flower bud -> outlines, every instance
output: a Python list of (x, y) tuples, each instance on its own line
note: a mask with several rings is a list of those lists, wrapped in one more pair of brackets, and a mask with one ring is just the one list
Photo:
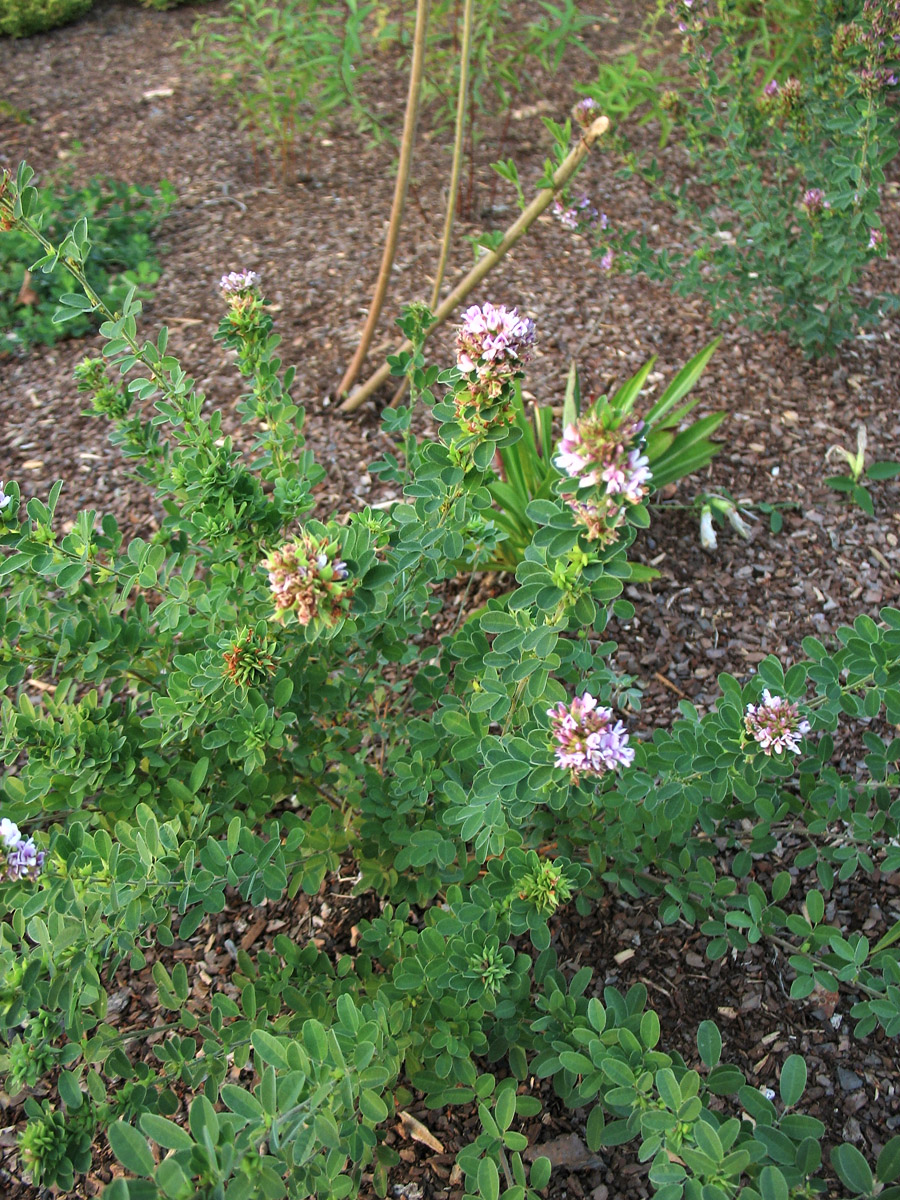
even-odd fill
[(717, 546), (717, 536), (713, 520), (712, 510), (710, 504), (705, 504), (702, 509), (700, 519), (700, 538), (701, 546), (705, 551), (712, 552), (716, 550)]
[(751, 528), (742, 518), (737, 508), (733, 506), (729, 506), (726, 510), (726, 518), (731, 526), (742, 538), (749, 539), (751, 535)]

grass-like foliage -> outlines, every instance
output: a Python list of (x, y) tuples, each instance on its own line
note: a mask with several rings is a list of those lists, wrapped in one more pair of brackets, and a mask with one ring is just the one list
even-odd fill
[(164, 11), (175, 8), (194, 1), (195, 0), (139, 0), (144, 7), (154, 9), (158, 11)]
[[(345, 4), (329, 0), (231, 0), (220, 10), (200, 16), (185, 47), (190, 63), (207, 75), (222, 98), (234, 106), (255, 150), (267, 156), (283, 183), (291, 180), (298, 165), (298, 148), (304, 147), (303, 170), (311, 166), (310, 150), (316, 131), (329, 121), (346, 119), (376, 141), (397, 139), (396, 114), (383, 100), (381, 74), (394, 59), (404, 72), (408, 67), (414, 23), (409, 3), (368, 0)], [(595, 19), (576, 0), (542, 1), (538, 19), (526, 19), (517, 0), (480, 0), (475, 7), (467, 89), (469, 108), (466, 139), (470, 161), (483, 135), (483, 118), (505, 111), (532, 86), (538, 66), (552, 72), (558, 68), (565, 53), (579, 47), (579, 34)], [(432, 136), (443, 136), (453, 128), (460, 68), (460, 5), (454, 0), (436, 0), (430, 7), (425, 34), (425, 67), (421, 102)]]
[[(131, 287), (146, 297), (161, 273), (152, 234), (174, 201), (174, 190), (165, 180), (156, 189), (95, 177), (79, 188), (67, 181), (49, 184), (36, 192), (33, 217), (52, 241), (61, 243), (78, 218), (90, 218), (92, 225), (92, 243), (83, 265), (91, 287), (110, 309), (116, 309)], [(53, 320), (62, 296), (70, 290), (70, 278), (63, 260), (46, 260), (40, 270), (32, 271), (36, 250), (34, 240), (13, 227), (0, 234), (0, 351), (23, 353), (39, 343), (49, 345), (65, 336), (81, 336), (98, 324), (88, 308), (69, 309), (70, 319), (62, 325)]]
[(230, 0), (223, 10), (201, 15), (195, 24), (192, 39), (185, 46), (190, 63), (209, 77), (218, 94), (237, 108), (239, 120), (255, 149), (267, 155), (283, 182), (290, 180), (296, 168), (298, 145), (306, 147), (305, 168), (315, 130), (339, 108), (360, 114), (362, 110), (357, 75), (365, 73), (370, 65), (362, 51), (363, 27), (372, 5), (338, 4), (331, 0), (285, 0), (273, 5), (261, 0)]
[[(642, 984), (625, 994), (559, 965), (552, 938), (568, 903), (585, 915), (608, 889), (658, 897), (660, 920), (699, 925), (715, 958), (769, 937), (790, 954), (792, 996), (846, 988), (857, 1033), (900, 1034), (898, 927), (868, 936), (825, 919), (833, 883), (900, 869), (898, 783), (900, 704), (900, 611), (857, 619), (830, 649), (813, 638), (790, 669), (768, 657), (746, 684), (723, 674), (717, 707), (702, 718), (686, 701), (672, 729), (640, 728), (640, 687), (611, 669), (610, 621), (634, 615), (621, 596), (634, 529), (647, 523), (648, 472), (637, 413), (587, 413), (562, 440), (563, 478), (527, 511), (536, 528), (509, 593), (437, 637), (431, 623), (462, 557), (478, 561), (492, 509), (491, 463), (520, 438), (512, 401), (537, 332), (527, 317), (488, 305), (465, 312), (452, 367), (416, 366), (413, 389), (432, 409), (438, 437), (416, 446), (403, 498), (392, 508), (310, 516), (322, 471), (309, 455), (258, 277), (246, 270), (224, 276), (220, 340), (248, 385), (239, 410), (257, 434), (250, 455), (240, 456), (160, 335), (141, 340), (134, 296), (103, 324), (104, 359), (85, 363), (78, 380), (166, 511), (158, 532), (126, 543), (113, 518), (86, 511), (63, 533), (53, 519), (62, 484), (26, 503), (9, 480), (0, 495), (2, 756), (0, 1022), (7, 1092), (31, 1088), (18, 1153), (35, 1184), (70, 1190), (101, 1129), (125, 1173), (105, 1190), (107, 1200), (351, 1198), (368, 1178), (383, 1197), (398, 1155), (382, 1138), (414, 1087), (433, 1109), (472, 1104), (481, 1128), (458, 1156), (468, 1199), (534, 1200), (551, 1178), (548, 1158), (526, 1161), (521, 1121), (541, 1111), (539, 1079), (585, 1116), (590, 1148), (633, 1144), (661, 1200), (765, 1200), (821, 1193), (823, 1124), (801, 1112), (808, 1071), (801, 1055), (787, 1057), (772, 1101), (729, 1065), (714, 1022), (698, 1025), (696, 1069), (671, 1050)], [(329, 872), (353, 859), (359, 888), (384, 901), (378, 918), (360, 922), (358, 945), (339, 959), (284, 934), (244, 950), (201, 992), (184, 951), (228, 905), (317, 896)], [(142, 971), (150, 959), (163, 1021), (149, 1063), (132, 1051), (149, 1033), (108, 1020), (108, 994), (119, 971)], [(852, 1194), (898, 1200), (900, 1138), (891, 1138), (872, 1167), (852, 1144), (835, 1148), (831, 1166)], [(0, 184), (0, 216), (57, 253), (26, 215), (35, 205), (25, 168)], [(838, 724), (864, 719), (865, 770), (851, 778), (831, 765)], [(78, 304), (103, 308), (82, 269), (90, 246), (83, 227), (66, 242), (65, 261), (85, 292)], [(782, 869), (756, 871), (777, 844)], [(150, 420), (131, 411), (135, 399), (154, 403)]]
[(23, 37), (38, 33), (72, 22), (92, 8), (94, 0), (0, 0), (0, 35), (15, 37)]

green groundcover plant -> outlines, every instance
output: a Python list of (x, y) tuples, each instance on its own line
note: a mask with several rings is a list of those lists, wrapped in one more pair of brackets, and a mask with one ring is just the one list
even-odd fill
[(0, 0), (0, 35), (15, 37), (27, 36), (72, 22), (92, 8), (94, 0)]
[[(0, 36), (21, 37), (37, 34), (73, 22), (93, 8), (94, 0), (0, 0)], [(140, 0), (142, 6), (159, 10), (171, 9), (189, 1), (187, 0)]]
[[(422, 444), (402, 499), (391, 508), (309, 516), (323, 473), (308, 453), (258, 276), (246, 269), (222, 277), (225, 313), (217, 337), (247, 382), (239, 410), (257, 435), (248, 456), (239, 455), (159, 332), (154, 342), (138, 338), (139, 300), (107, 312), (82, 270), (89, 246), (83, 231), (66, 243), (65, 261), (83, 290), (65, 305), (103, 311), (104, 358), (84, 362), (78, 382), (166, 513), (158, 532), (126, 543), (114, 519), (86, 510), (65, 533), (53, 519), (62, 484), (25, 503), (14, 480), (0, 488), (2, 737), (0, 1018), (7, 1092), (28, 1089), (19, 1159), (37, 1185), (71, 1190), (101, 1130), (126, 1174), (105, 1189), (107, 1200), (354, 1196), (364, 1183), (383, 1196), (398, 1155), (381, 1137), (418, 1089), (431, 1109), (473, 1105), (480, 1131), (458, 1156), (468, 1198), (531, 1200), (550, 1182), (550, 1160), (525, 1161), (520, 1123), (541, 1111), (539, 1080), (584, 1116), (591, 1148), (632, 1144), (662, 1200), (778, 1200), (823, 1192), (823, 1123), (801, 1112), (808, 1068), (799, 1054), (785, 1059), (775, 1097), (763, 1096), (723, 1055), (723, 1038), (711, 1020), (697, 1027), (698, 1070), (670, 1049), (642, 984), (624, 993), (559, 965), (552, 938), (567, 904), (585, 915), (608, 888), (658, 897), (660, 920), (700, 926), (714, 958), (767, 938), (790, 954), (791, 994), (799, 1001), (817, 988), (845, 991), (858, 1036), (900, 1034), (900, 927), (868, 936), (825, 919), (834, 881), (898, 870), (900, 724), (900, 610), (859, 617), (830, 648), (809, 637), (804, 659), (787, 669), (770, 656), (746, 684), (722, 674), (717, 706), (703, 717), (686, 701), (671, 729), (640, 727), (640, 690), (611, 668), (610, 620), (628, 619), (626, 546), (646, 520), (647, 472), (630, 415), (617, 430), (596, 420), (576, 430), (558, 489), (528, 509), (538, 528), (517, 571), (515, 590), (438, 638), (431, 630), (446, 582), (492, 506), (485, 482), (496, 453), (518, 440), (511, 400), (538, 331), (513, 309), (475, 305), (464, 314), (453, 367), (422, 368), (415, 384), (437, 421), (437, 439)], [(330, 872), (352, 859), (359, 890), (382, 898), (380, 916), (360, 923), (358, 946), (337, 958), (281, 932), (266, 945), (234, 949), (231, 965), (200, 995), (184, 954), (211, 915), (319, 891)], [(152, 1030), (112, 1023), (108, 996), (118, 972), (149, 966), (167, 1019), (153, 1030), (152, 1064), (133, 1052)], [(898, 1200), (900, 1138), (891, 1138), (873, 1166), (849, 1143), (830, 1150), (831, 1167), (852, 1195)], [(60, 255), (29, 219), (36, 199), (26, 167), (0, 187), (3, 217), (42, 242), (50, 268)], [(849, 777), (831, 764), (838, 725), (863, 721), (864, 771)], [(757, 873), (778, 846), (781, 869)], [(132, 411), (135, 401), (153, 401), (153, 416)]]
[[(77, 218), (92, 220), (92, 242), (82, 265), (94, 292), (114, 308), (132, 288), (145, 298), (161, 272), (151, 235), (173, 204), (175, 191), (165, 180), (155, 190), (95, 176), (80, 188), (67, 181), (47, 185), (37, 192), (34, 215), (48, 237), (61, 242)], [(57, 261), (51, 270), (35, 274), (29, 271), (35, 255), (35, 240), (13, 227), (0, 233), (0, 352), (23, 353), (38, 344), (50, 344), (65, 336), (81, 336), (98, 324), (89, 310), (69, 309), (70, 318), (64, 325), (53, 320), (61, 298), (70, 288), (70, 279), (64, 261)]]
[[(794, 11), (790, 5), (745, 6), (718, 0), (675, 0), (669, 11), (683, 37), (682, 62), (689, 78), (684, 86), (663, 99), (690, 159), (690, 178), (682, 186), (670, 182), (656, 162), (641, 168), (679, 217), (687, 234), (682, 247), (656, 246), (632, 233), (616, 239), (618, 265), (669, 284), (679, 295), (700, 294), (709, 302), (714, 319), (737, 317), (753, 330), (781, 329), (810, 356), (831, 353), (839, 343), (897, 304), (896, 294), (867, 296), (860, 285), (867, 264), (888, 252), (880, 214), (887, 167), (898, 153), (896, 93), (900, 76), (900, 11), (895, 0), (816, 0)], [(610, 255), (610, 236), (604, 236), (598, 255)]]

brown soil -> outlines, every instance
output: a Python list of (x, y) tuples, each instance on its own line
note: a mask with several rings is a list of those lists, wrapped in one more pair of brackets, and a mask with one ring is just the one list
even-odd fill
[[(147, 334), (166, 321), (171, 347), (214, 405), (230, 413), (241, 383), (211, 341), (221, 312), (215, 281), (225, 270), (258, 270), (277, 313), (286, 359), (300, 365), (293, 395), (308, 409), (308, 441), (329, 474), (320, 496), (323, 510), (391, 498), (366, 468), (387, 446), (372, 403), (355, 420), (339, 417), (330, 398), (355, 344), (377, 268), (393, 184), (391, 150), (369, 148), (350, 130), (336, 128), (309, 148), (309, 176), (285, 189), (261, 173), (231, 111), (218, 102), (175, 47), (200, 10), (154, 13), (122, 0), (101, 0), (81, 22), (39, 38), (0, 44), (4, 96), (30, 123), (0, 115), (0, 168), (26, 158), (44, 175), (74, 156), (76, 181), (104, 172), (137, 184), (171, 180), (179, 201), (161, 231), (164, 273), (144, 316)], [(702, 382), (704, 411), (727, 409), (726, 444), (707, 476), (683, 481), (673, 500), (689, 504), (698, 491), (725, 487), (737, 497), (792, 505), (777, 537), (759, 520), (749, 543), (723, 532), (715, 557), (701, 551), (695, 515), (674, 509), (658, 511), (638, 553), (662, 572), (658, 582), (628, 591), (638, 610), (633, 622), (612, 632), (621, 644), (617, 664), (647, 685), (640, 729), (671, 721), (679, 697), (708, 708), (721, 670), (746, 678), (767, 653), (796, 658), (804, 635), (826, 637), (858, 614), (899, 602), (899, 485), (875, 484), (876, 520), (843, 503), (823, 482), (830, 445), (852, 447), (864, 422), (873, 458), (897, 458), (900, 324), (896, 318), (845, 345), (835, 359), (810, 364), (780, 336), (756, 337), (729, 325)], [(803, 1052), (811, 1070), (805, 1110), (826, 1122), (828, 1143), (850, 1139), (872, 1160), (900, 1124), (897, 1048), (879, 1034), (857, 1041), (847, 1030), (848, 994), (832, 1006), (788, 1000), (789, 970), (782, 952), (766, 944), (710, 965), (702, 938), (682, 925), (661, 930), (653, 906), (612, 897), (588, 921), (566, 912), (555, 934), (562, 967), (593, 966), (597, 987), (645, 982), (663, 1025), (662, 1043), (694, 1062), (697, 1023), (711, 1016), (722, 1027), (726, 1060), (739, 1064), (753, 1085), (772, 1086), (788, 1053)], [(714, 336), (701, 302), (677, 299), (642, 279), (601, 274), (583, 242), (545, 217), (473, 299), (517, 304), (536, 319), (541, 345), (525, 386), (542, 403), (560, 404), (569, 359), (577, 355), (586, 394), (603, 392), (656, 353), (657, 387)], [(82, 417), (71, 368), (99, 342), (88, 338), (1, 362), (0, 437), (4, 478), (17, 478), (26, 494), (44, 495), (57, 477), (67, 480), (59, 511), (64, 521), (86, 506), (113, 511), (128, 534), (152, 529), (160, 514), (108, 445), (102, 423)], [(290, 903), (261, 914), (236, 909), (224, 914), (184, 950), (198, 988), (229, 967), (223, 941), (253, 931), (258, 946), (277, 930), (342, 948), (368, 900), (351, 900), (349, 882), (336, 879), (308, 911)], [(449, 159), (445, 146), (421, 137), (401, 251), (373, 365), (393, 344), (391, 323), (403, 302), (425, 296), (436, 257)], [(579, 1144), (560, 1141), (551, 1194), (630, 1200), (649, 1194), (645, 1170), (629, 1149), (578, 1158)], [(442, 1156), (390, 1132), (404, 1160), (393, 1181), (404, 1195), (459, 1195), (449, 1182), (454, 1152), (477, 1131), (474, 1114), (454, 1111), (447, 1117), (413, 1109), (446, 1145)], [(597, 151), (584, 168), (578, 184), (618, 224), (647, 231), (658, 241), (684, 236), (634, 181), (616, 179), (613, 162)], [(501, 154), (514, 156), (526, 182), (538, 177), (547, 147), (539, 112), (564, 120), (572, 95), (560, 78), (514, 112)], [(853, 929), (881, 930), (900, 916), (897, 877), (831, 893), (837, 919)], [(37, 1195), (22, 1180), (13, 1140), (22, 1112), (1, 1093), (0, 1176), (11, 1198)], [(153, 1022), (155, 993), (148, 973), (123, 984), (119, 1018), (124, 1028)], [(582, 1131), (580, 1117), (551, 1104), (529, 1133), (537, 1144)], [(99, 1148), (96, 1169), (72, 1194), (95, 1196), (110, 1177), (109, 1153)], [(602, 51), (622, 42), (623, 34), (610, 17), (585, 35)], [(897, 183), (886, 188), (885, 221), (892, 244), (900, 244)], [(898, 267), (895, 257), (871, 270), (866, 288), (889, 290)], [(515, 211), (501, 184), (486, 220), (504, 227)], [(385, 72), (383, 102), (400, 112), (404, 81)], [(464, 238), (482, 223), (459, 227), (453, 267), (464, 270), (472, 259)], [(499, 155), (500, 122), (487, 128), (484, 159)], [(447, 361), (450, 334), (435, 339), (434, 360)], [(485, 171), (478, 196), (486, 205), (492, 187)], [(666, 154), (673, 171), (683, 166), (674, 147)]]

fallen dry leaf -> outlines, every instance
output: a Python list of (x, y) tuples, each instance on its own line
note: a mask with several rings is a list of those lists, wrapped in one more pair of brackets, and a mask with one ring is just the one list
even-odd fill
[(602, 1160), (592, 1153), (578, 1135), (572, 1132), (537, 1145), (530, 1146), (524, 1153), (524, 1157), (530, 1161), (542, 1156), (548, 1158), (554, 1167), (565, 1167), (571, 1170), (578, 1170), (602, 1165)]
[(401, 1133), (405, 1136), (409, 1137), (418, 1142), (427, 1146), (438, 1153), (444, 1153), (444, 1146), (431, 1132), (428, 1128), (409, 1113), (401, 1111), (399, 1115)]

